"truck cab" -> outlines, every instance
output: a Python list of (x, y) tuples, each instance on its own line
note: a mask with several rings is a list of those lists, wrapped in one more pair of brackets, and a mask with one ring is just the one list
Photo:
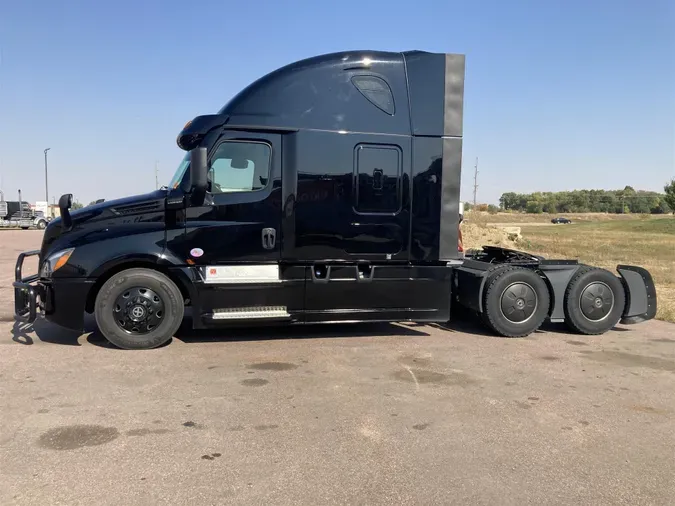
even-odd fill
[[(182, 321), (187, 307), (191, 308), (193, 329), (233, 325), (387, 321), (447, 322), (452, 301), (485, 313), (481, 280), (489, 278), (495, 265), (491, 260), (475, 259), (486, 271), (466, 266), (459, 231), (464, 77), (464, 55), (421, 52), (351, 51), (318, 56), (287, 65), (251, 83), (216, 113), (194, 117), (180, 132), (176, 141), (185, 154), (167, 188), (142, 195), (104, 202), (71, 212), (72, 195), (60, 198), (61, 217), (48, 224), (40, 251), (22, 253), (17, 261), (16, 316), (31, 322), (40, 311), (48, 320), (70, 329), (82, 329), (84, 312), (94, 313), (100, 330), (112, 343), (124, 348), (153, 348), (169, 340)], [(497, 327), (498, 333), (528, 334), (554, 313), (541, 303), (512, 330)], [(22, 260), (31, 254), (41, 257), (38, 276), (22, 278)], [(542, 281), (547, 277), (530, 266), (525, 277), (533, 274)], [(531, 281), (541, 298), (547, 285)], [(612, 318), (625, 316), (624, 304)], [(651, 307), (641, 313), (648, 319)]]

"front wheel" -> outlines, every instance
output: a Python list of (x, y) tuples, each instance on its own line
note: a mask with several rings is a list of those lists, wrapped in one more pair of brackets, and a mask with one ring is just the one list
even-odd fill
[(184, 302), (180, 290), (167, 276), (157, 271), (141, 268), (134, 268), (122, 271), (114, 275), (104, 283), (97, 296), (95, 306), (95, 318), (101, 333), (113, 344), (123, 349), (149, 349), (158, 347), (170, 340), (181, 324), (184, 313)]

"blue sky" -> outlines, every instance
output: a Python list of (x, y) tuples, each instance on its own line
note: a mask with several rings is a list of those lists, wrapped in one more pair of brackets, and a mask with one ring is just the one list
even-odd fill
[(286, 63), (315, 54), (350, 49), (421, 50), (467, 54), (463, 198), (471, 197), (474, 160), (479, 156), (479, 201), (496, 203), (501, 192), (625, 187), (659, 190), (675, 173), (675, 1), (667, 0), (628, 1), (624, 0), (436, 1), (269, 1), (247, 2), (204, 0), (193, 3), (171, 0), (118, 0), (114, 2), (25, 0), (20, 2), (1, 1), (0, 8), (0, 175), (6, 197), (14, 199), (19, 187), (28, 201), (44, 200), (44, 148), (49, 147), (50, 199), (71, 191), (83, 204), (97, 198), (113, 198), (155, 189), (155, 161), (159, 164), (160, 184), (166, 184), (183, 156), (174, 139), (186, 121), (197, 115), (216, 111), (247, 83)]

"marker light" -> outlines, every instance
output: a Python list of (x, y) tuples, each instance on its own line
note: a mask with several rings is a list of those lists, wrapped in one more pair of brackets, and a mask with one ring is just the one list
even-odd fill
[(40, 277), (49, 277), (55, 272), (64, 266), (68, 261), (74, 251), (74, 248), (70, 248), (68, 249), (62, 250), (52, 254), (44, 261), (40, 273)]

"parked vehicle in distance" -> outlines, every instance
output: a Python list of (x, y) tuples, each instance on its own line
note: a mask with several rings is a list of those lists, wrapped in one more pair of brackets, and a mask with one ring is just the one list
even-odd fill
[[(464, 55), (417, 52), (351, 51), (318, 56), (287, 65), (248, 85), (217, 113), (198, 116), (184, 126), (176, 142), (186, 153), (167, 188), (141, 195), (103, 202), (71, 212), (72, 194), (63, 195), (59, 202), (60, 215), (47, 226), (40, 250), (21, 253), (16, 261), (15, 312), (17, 319), (34, 322), (39, 310), (52, 323), (82, 331), (85, 311), (94, 314), (101, 333), (113, 344), (128, 349), (154, 348), (170, 340), (190, 306), (193, 329), (235, 326), (377, 321), (448, 322), (453, 305), (478, 314), (487, 327), (503, 337), (525, 336), (537, 330), (545, 320), (565, 322), (576, 332), (599, 335), (619, 323), (638, 323), (656, 316), (656, 294), (651, 275), (642, 267), (618, 265), (618, 274), (569, 260), (552, 260), (492, 245), (466, 255), (461, 245), (460, 194), (463, 131)], [(24, 258), (39, 255), (39, 274), (22, 276)]]
[(27, 202), (2, 201), (0, 204), (0, 228), (20, 228), (25, 230), (31, 228), (45, 229), (51, 218), (45, 216), (43, 211), (32, 210)]
[(556, 217), (551, 220), (552, 223), (557, 224), (570, 224), (573, 222), (569, 219), (564, 217)]
[(44, 212), (31, 210), (29, 211), (18, 212), (11, 216), (9, 221), (18, 223), (20, 228), (25, 230), (30, 228), (45, 229), (50, 219), (44, 216)]

